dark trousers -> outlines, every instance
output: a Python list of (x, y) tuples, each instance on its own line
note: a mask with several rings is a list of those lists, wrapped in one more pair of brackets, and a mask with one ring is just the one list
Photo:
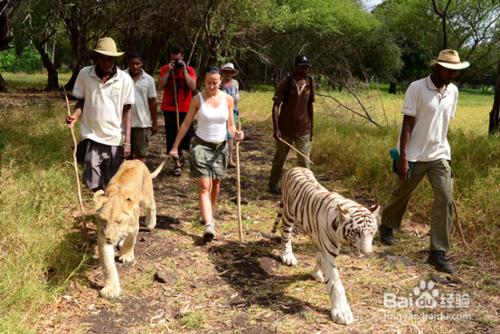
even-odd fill
[[(177, 117), (175, 111), (163, 111), (165, 119), (166, 143), (167, 151), (167, 155), (171, 149), (177, 135)], [(179, 154), (182, 154), (182, 150), (189, 150), (190, 146), (190, 142), (192, 137), (194, 133), (192, 123), (191, 125), (179, 146)], [(183, 112), (179, 112), (179, 126), (181, 125), (187, 113)]]

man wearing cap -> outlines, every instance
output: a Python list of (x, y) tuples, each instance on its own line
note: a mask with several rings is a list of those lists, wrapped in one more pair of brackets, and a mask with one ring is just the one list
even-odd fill
[(434, 203), (431, 216), (431, 231), (429, 263), (439, 271), (452, 273), (453, 269), (444, 256), (449, 249), (449, 239), (452, 223), (452, 210), (453, 206), (452, 187), (451, 152), (447, 137), (449, 122), (454, 116), (458, 99), (458, 89), (451, 81), (458, 76), (458, 70), (464, 69), (469, 66), (469, 62), (461, 62), (457, 50), (441, 50), (438, 59), (431, 63), (432, 74), (425, 78), (412, 82), (406, 92), (402, 112), (404, 116), (398, 144), (399, 158), (396, 170), (399, 177), (391, 198), (382, 215), (382, 224), (380, 228), (381, 243), (391, 246), (394, 242), (393, 229), (399, 227), (411, 195), (422, 179), (426, 174), (434, 192)]
[[(196, 74), (193, 68), (185, 63), (183, 59), (183, 49), (178, 46), (172, 46), (169, 51), (169, 63), (163, 66), (160, 71), (159, 85), (159, 89), (163, 90), (163, 97), (161, 106), (165, 119), (166, 140), (167, 152), (170, 152), (174, 142), (180, 125), (183, 121), (188, 111), (192, 97), (192, 93), (196, 88)], [(179, 177), (182, 173), (182, 168), (184, 161), (183, 154), (183, 150), (189, 150), (190, 141), (194, 133), (191, 125), (179, 146), (179, 159), (175, 163), (173, 174)]]
[(68, 126), (73, 127), (77, 119), (81, 118), (80, 129), (82, 139), (87, 139), (84, 166), (84, 181), (89, 189), (96, 191), (103, 188), (117, 171), (124, 158), (130, 156), (131, 144), (131, 132), (130, 113), (131, 105), (135, 103), (133, 82), (129, 75), (117, 68), (115, 63), (117, 57), (121, 56), (124, 52), (118, 52), (113, 38), (106, 37), (97, 41), (96, 49), (94, 49), (95, 65), (82, 68), (79, 73), (74, 86), (72, 94), (78, 99), (73, 114), (67, 117)]
[[(313, 132), (313, 116), (314, 86), (312, 78), (308, 75), (311, 64), (305, 55), (299, 55), (295, 59), (292, 75), (282, 80), (279, 84), (273, 99), (272, 115), (274, 131), (273, 136), (276, 141), (276, 150), (272, 165), (269, 181), (269, 192), (276, 194), (280, 193), (279, 183), (281, 178), (282, 170), (285, 161), (289, 150), (288, 144), (292, 144), (305, 156), (309, 157), (311, 143)], [(299, 166), (309, 168), (309, 161), (299, 154), (297, 156), (297, 162)]]

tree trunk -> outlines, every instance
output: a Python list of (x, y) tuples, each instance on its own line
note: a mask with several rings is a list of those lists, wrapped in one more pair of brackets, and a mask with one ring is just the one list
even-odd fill
[(41, 57), (43, 65), (46, 68), (48, 75), (47, 87), (45, 88), (48, 90), (55, 90), (59, 88), (58, 79), (58, 74), (56, 69), (49, 56), (46, 52), (44, 46), (43, 48), (43, 44), (35, 43), (34, 44), (34, 45)]
[(493, 106), (491, 111), (489, 115), (489, 135), (496, 134), (500, 132), (500, 80), (500, 60), (497, 65), (497, 75), (495, 89), (495, 96)]
[(2, 92), (6, 90), (6, 86), (5, 81), (2, 76), (0, 72), (0, 92)]
[[(84, 66), (90, 64), (90, 55), (87, 49), (87, 39), (88, 31), (87, 26), (79, 27), (81, 26), (74, 25), (67, 28), (69, 32), (70, 45), (73, 53), (72, 75), (68, 82), (64, 85), (67, 91), (72, 91), (75, 82), (79, 72)], [(92, 44), (92, 49), (94, 46)]]
[(390, 82), (390, 85), (388, 91), (389, 94), (396, 94), (397, 92), (397, 82)]

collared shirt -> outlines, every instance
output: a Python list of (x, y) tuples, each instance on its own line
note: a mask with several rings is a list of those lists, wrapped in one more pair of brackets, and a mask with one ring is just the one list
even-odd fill
[(123, 144), (124, 136), (122, 126), (123, 106), (129, 104), (135, 104), (133, 82), (129, 75), (118, 69), (115, 75), (104, 83), (97, 75), (95, 71), (95, 66), (88, 66), (81, 69), (76, 80), (73, 90), (72, 95), (79, 99), (84, 99), (83, 113), (81, 119), (80, 128), (82, 139), (87, 138), (99, 143), (114, 146), (119, 146)]
[[(135, 103), (132, 107), (131, 122), (131, 127), (146, 128), (151, 127), (151, 114), (149, 108), (149, 104), (148, 99), (157, 97), (156, 89), (154, 79), (148, 74), (143, 70), (141, 70), (141, 74), (139, 75), (138, 79), (134, 81)], [(128, 73), (130, 76), (129, 69), (126, 69), (124, 72)]]
[[(408, 161), (432, 161), (442, 159), (451, 160), (451, 152), (447, 137), (449, 123), (455, 114), (458, 97), (458, 88), (452, 83), (448, 84), (443, 91), (439, 90), (428, 75), (428, 77), (412, 82), (406, 91), (402, 113), (415, 118), (415, 123), (411, 135), (407, 153)], [(398, 142), (398, 147), (400, 147), (400, 138)]]
[[(273, 98), (273, 102), (282, 103), (278, 120), (278, 125), (282, 135), (294, 138), (310, 134), (312, 126), (311, 122), (311, 118), (309, 114), (309, 103), (314, 101), (314, 87), (310, 87), (310, 82), (308, 78), (305, 78), (305, 85), (300, 90), (295, 81), (292, 79), (289, 85), (289, 78), (287, 77), (280, 82)], [(289, 89), (286, 103), (284, 100), (287, 90)]]

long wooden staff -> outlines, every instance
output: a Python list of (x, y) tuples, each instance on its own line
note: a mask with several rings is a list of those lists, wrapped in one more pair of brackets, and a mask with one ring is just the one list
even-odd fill
[[(76, 155), (77, 149), (77, 142), (74, 130), (74, 127), (71, 127), (70, 129), (73, 141), (73, 161), (76, 181), (78, 196), (81, 213), (84, 214), (84, 210), (81, 191), (80, 183), (79, 174)], [(63, 87), (67, 109), (68, 116), (72, 115), (71, 114), (69, 102), (67, 94), (64, 85)]]
[(310, 164), (314, 165), (314, 163), (305, 155), (292, 145), (290, 144), (280, 137), (279, 136), (279, 140), (283, 143), (285, 144), (293, 150), (298, 154), (302, 156), (305, 159), (310, 162)]
[[(239, 147), (239, 141), (235, 141), (236, 161), (237, 183), (237, 213), (238, 217), (239, 235), (240, 242), (243, 242), (243, 227), (242, 223), (241, 204), (241, 195), (240, 174), (240, 168)], [(238, 120), (238, 129), (240, 132), (241, 128), (241, 123), (239, 119)]]
[(177, 131), (179, 130), (180, 124), (179, 113), (178, 108), (177, 93), (177, 89), (175, 76), (175, 72), (173, 69), (172, 72), (173, 85), (174, 93), (174, 101), (176, 113)]

